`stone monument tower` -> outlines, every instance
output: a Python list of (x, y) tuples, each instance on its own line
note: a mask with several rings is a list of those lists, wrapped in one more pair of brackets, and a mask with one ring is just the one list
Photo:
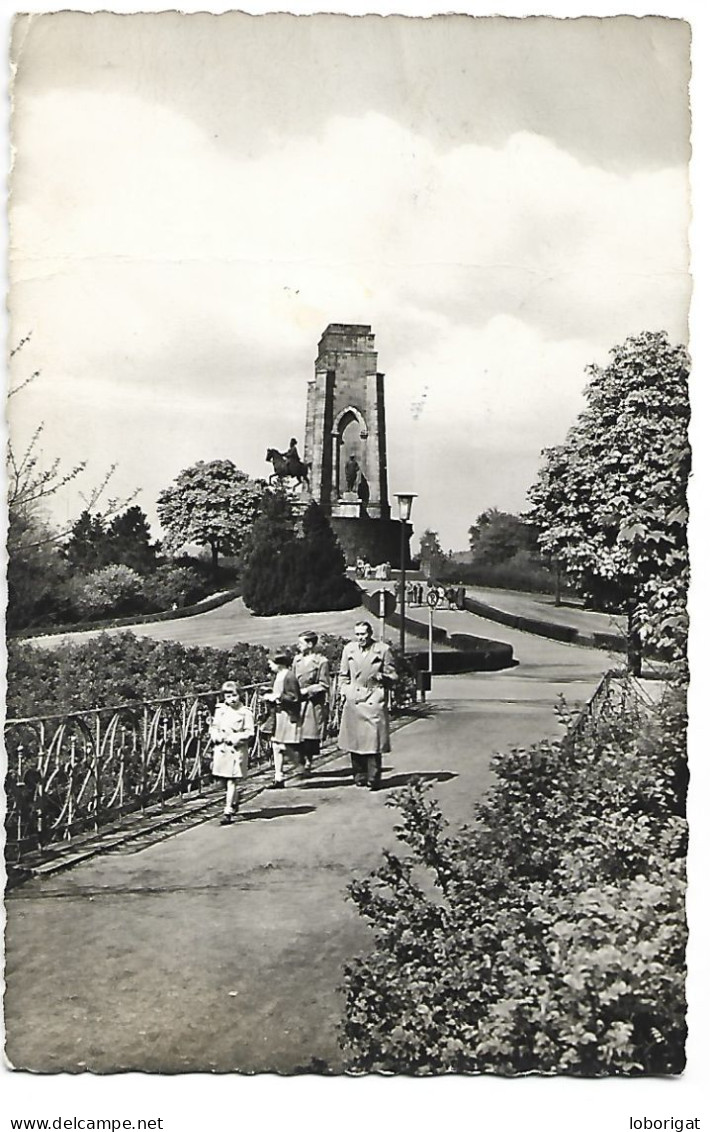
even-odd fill
[(388, 491), (384, 390), (384, 375), (378, 372), (374, 338), (370, 325), (333, 323), (328, 326), (320, 340), (314, 375), (308, 382), (304, 459), (309, 464), (312, 497), (323, 508), (342, 546), (349, 564), (362, 557), (374, 564), (384, 561), (399, 562), (400, 522), (391, 519)]

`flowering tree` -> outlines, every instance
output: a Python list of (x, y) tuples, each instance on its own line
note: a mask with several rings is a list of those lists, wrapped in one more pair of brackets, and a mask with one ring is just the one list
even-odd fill
[(610, 365), (587, 367), (592, 378), (586, 391), (587, 405), (561, 446), (545, 450), (539, 475), (529, 494), (532, 505), (529, 517), (540, 530), (540, 548), (561, 563), (583, 594), (603, 607), (620, 608), (627, 613), (629, 669), (640, 674), (642, 645), (650, 646), (672, 658), (683, 656), (687, 622), (685, 603), (688, 579), (686, 487), (690, 468), (688, 378), (690, 361), (683, 345), (673, 346), (664, 332), (645, 332), (612, 349)]
[(201, 461), (181, 472), (170, 487), (161, 492), (157, 502), (158, 515), (167, 536), (165, 542), (166, 549), (177, 551), (188, 543), (210, 546), (213, 570), (217, 574), (218, 553), (239, 553), (246, 534), (258, 514), (266, 489), (264, 482), (252, 480), (229, 460), (216, 460), (206, 463)]

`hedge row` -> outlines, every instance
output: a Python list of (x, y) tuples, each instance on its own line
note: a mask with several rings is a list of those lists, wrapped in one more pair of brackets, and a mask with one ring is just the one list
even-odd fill
[(237, 587), (205, 599), (194, 605), (156, 613), (138, 614), (117, 618), (105, 619), (98, 621), (51, 626), (38, 631), (36, 627), (8, 633), (8, 639), (30, 639), (34, 637), (67, 634), (79, 634), (86, 631), (107, 629), (174, 620), (193, 616), (216, 609), (239, 596), (241, 591)]

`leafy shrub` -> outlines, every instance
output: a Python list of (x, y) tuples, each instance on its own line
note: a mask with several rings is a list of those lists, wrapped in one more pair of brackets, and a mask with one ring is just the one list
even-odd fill
[(495, 757), (496, 784), (476, 811), (476, 825), (454, 836), (420, 783), (395, 798), (403, 817), (397, 835), (409, 851), (405, 856), (386, 851), (384, 865), (368, 878), (351, 884), (350, 897), (376, 933), (372, 953), (345, 966), (346, 1009), (341, 1038), (351, 1070), (405, 1073), (482, 1072), (504, 1074), (533, 1072), (596, 1075), (681, 1072), (684, 1062), (684, 876), (685, 824), (680, 815), (684, 793), (683, 702), (672, 692), (651, 725), (629, 707), (612, 712), (583, 738), (543, 743)]
[[(518, 591), (551, 594), (556, 593), (556, 584), (555, 575), (540, 564), (539, 559), (532, 557), (525, 551), (521, 551), (508, 561), (496, 564), (476, 563), (461, 563), (453, 561), (447, 561), (440, 576), (442, 581), (454, 581), (464, 584), (507, 589)], [(576, 592), (566, 579), (561, 578), (560, 593), (569, 594)]]
[(71, 605), (81, 619), (88, 619), (110, 614), (132, 613), (144, 609), (143, 579), (136, 571), (122, 564), (111, 564), (84, 577), (76, 576), (69, 584)]
[(7, 535), (7, 601), (6, 622), (8, 631), (20, 631), (31, 626), (47, 624), (67, 618), (69, 611), (67, 588), (68, 573), (66, 564), (52, 541), (52, 532), (36, 520), (11, 515)]
[[(219, 688), (226, 679), (233, 679), (242, 685), (253, 684), (269, 679), (266, 648), (239, 642), (227, 650), (205, 647), (187, 647), (178, 643), (153, 641), (126, 631), (114, 634), (105, 633), (87, 642), (62, 644), (55, 648), (38, 647), (26, 642), (10, 641), (8, 645), (7, 695), (7, 715), (13, 718), (82, 710)], [(323, 633), (317, 647), (328, 658), (332, 674), (337, 672), (345, 639)], [(283, 642), (295, 652), (295, 643)]]
[(59, 713), (114, 705), (219, 688), (225, 679), (233, 679), (242, 685), (258, 682), (268, 678), (267, 653), (263, 647), (240, 643), (228, 650), (187, 646), (177, 643), (156, 641), (127, 632), (112, 634), (105, 633), (87, 642), (62, 644), (55, 648), (43, 648), (19, 641), (9, 641), (7, 681), (8, 686), (7, 713), (11, 717)]
[(146, 608), (159, 611), (167, 610), (174, 606), (181, 608), (195, 603), (206, 595), (208, 588), (200, 574), (191, 566), (180, 566), (169, 561), (158, 566), (154, 572), (143, 580), (143, 592)]

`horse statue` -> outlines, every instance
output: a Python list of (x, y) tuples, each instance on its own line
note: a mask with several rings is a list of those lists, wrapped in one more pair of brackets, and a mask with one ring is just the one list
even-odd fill
[(272, 464), (273, 471), (269, 479), (270, 484), (280, 483), (288, 479), (295, 479), (297, 486), (310, 491), (309, 471), (311, 466), (298, 459), (289, 458), (275, 448), (269, 448), (266, 453), (266, 461)]

